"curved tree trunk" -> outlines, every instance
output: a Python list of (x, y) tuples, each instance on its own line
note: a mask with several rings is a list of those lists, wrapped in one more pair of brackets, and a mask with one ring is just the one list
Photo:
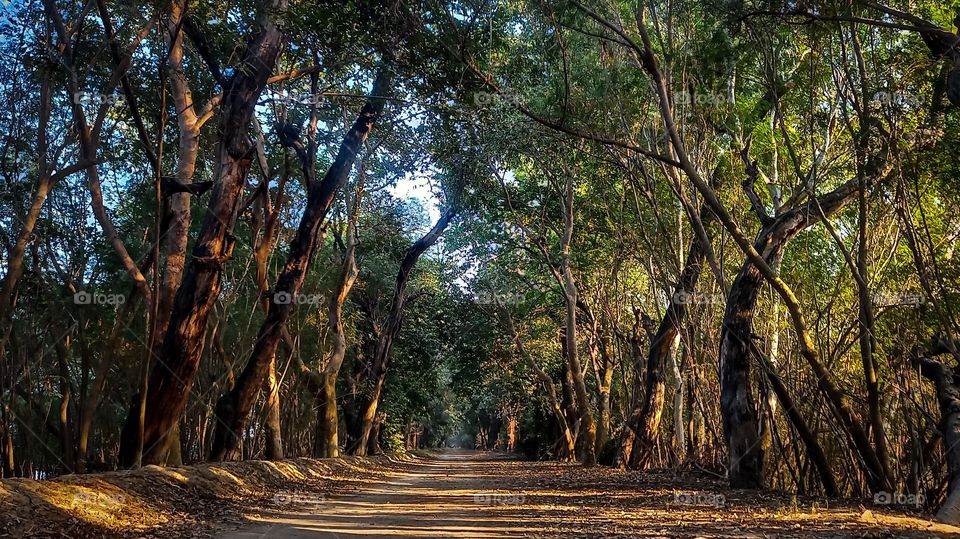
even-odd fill
[[(764, 485), (763, 458), (756, 411), (750, 380), (750, 358), (753, 335), (753, 323), (760, 287), (767, 278), (749, 257), (742, 266), (728, 294), (722, 329), (720, 352), (721, 386), (721, 406), (730, 465), (730, 483), (733, 488), (759, 488)], [(768, 269), (777, 260), (789, 241), (803, 230), (834, 214), (852, 201), (857, 192), (857, 180), (845, 183), (833, 191), (783, 213), (774, 218), (768, 217), (757, 205), (753, 206), (764, 225), (753, 245), (754, 252), (760, 253)], [(804, 327), (802, 352), (817, 376), (817, 383), (826, 396), (835, 415), (850, 435), (850, 446), (861, 458), (874, 490), (883, 490), (888, 484), (883, 468), (861, 425), (819, 358)], [(788, 296), (785, 301), (795, 322), (802, 319), (795, 298)], [(748, 194), (752, 192), (752, 180), (745, 182)]]
[[(633, 410), (624, 425), (615, 463), (619, 467), (643, 468), (649, 465), (654, 445), (658, 435), (665, 397), (665, 382), (664, 369), (672, 349), (679, 338), (679, 331), (686, 318), (690, 302), (702, 271), (706, 255), (700, 240), (695, 238), (689, 245), (680, 279), (670, 298), (670, 302), (651, 342), (647, 357), (644, 388), (644, 401)], [(702, 222), (707, 225), (712, 214), (704, 207), (700, 212)]]
[(363, 456), (368, 454), (371, 442), (376, 443), (375, 439), (370, 439), (376, 418), (380, 400), (392, 358), (392, 345), (401, 328), (406, 286), (413, 269), (422, 254), (437, 241), (457, 213), (454, 207), (450, 207), (427, 233), (408, 248), (402, 261), (397, 276), (390, 311), (380, 336), (372, 362), (371, 377), (374, 385), (360, 415), (359, 435), (351, 450), (352, 455)]
[(321, 182), (312, 181), (312, 166), (307, 152), (299, 151), (309, 191), (307, 203), (296, 234), (291, 242), (286, 264), (277, 281), (266, 318), (261, 326), (251, 355), (233, 390), (219, 398), (216, 413), (218, 418), (210, 460), (232, 460), (239, 457), (238, 451), (244, 426), (269, 369), (270, 360), (275, 353), (285, 324), (292, 312), (311, 261), (322, 225), (337, 193), (347, 180), (359, 150), (382, 113), (385, 105), (384, 95), (392, 82), (388, 69), (381, 69), (374, 83), (373, 91), (353, 125), (344, 137), (336, 157)]
[(336, 457), (340, 455), (338, 434), (339, 422), (337, 404), (336, 383), (339, 372), (346, 355), (347, 343), (343, 325), (343, 306), (359, 274), (355, 256), (357, 242), (356, 219), (360, 204), (360, 191), (362, 187), (358, 186), (352, 209), (348, 218), (345, 249), (343, 255), (343, 262), (336, 290), (330, 301), (328, 323), (333, 343), (333, 352), (321, 375), (320, 391), (316, 398), (317, 410), (317, 421), (314, 457)]

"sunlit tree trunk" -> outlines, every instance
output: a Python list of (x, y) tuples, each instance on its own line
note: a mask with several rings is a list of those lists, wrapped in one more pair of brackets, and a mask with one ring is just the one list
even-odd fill
[[(262, 32), (249, 43), (239, 67), (225, 85), (218, 128), (220, 134), (214, 183), (207, 212), (193, 250), (193, 255), (175, 296), (168, 325), (159, 356), (150, 373), (143, 426), (143, 464), (163, 464), (167, 455), (164, 440), (181, 416), (186, 405), (201, 355), (210, 311), (220, 292), (223, 266), (232, 256), (234, 241), (233, 231), (236, 220), (236, 212), (251, 163), (248, 128), (254, 109), (278, 56), (282, 37), (279, 27), (268, 17)], [(271, 10), (283, 11), (286, 6), (285, 0), (278, 0)], [(129, 447), (120, 453), (133, 454), (128, 448), (137, 441), (125, 438), (122, 444)]]

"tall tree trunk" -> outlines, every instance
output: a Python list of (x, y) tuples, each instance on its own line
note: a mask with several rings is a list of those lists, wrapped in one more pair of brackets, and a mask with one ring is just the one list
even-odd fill
[[(265, 314), (269, 313), (269, 302), (268, 263), (275, 246), (274, 236), (282, 207), (284, 192), (288, 175), (286, 155), (277, 188), (277, 199), (274, 205), (271, 200), (269, 184), (270, 179), (269, 166), (267, 161), (264, 136), (259, 123), (254, 117), (253, 122), (256, 132), (255, 147), (262, 175), (262, 182), (257, 189), (260, 193), (253, 199), (253, 210), (251, 214), (251, 236), (256, 273), (256, 277), (261, 299), (260, 304)], [(270, 460), (281, 460), (284, 456), (280, 412), (280, 388), (277, 375), (276, 353), (270, 359), (265, 388), (267, 395), (265, 404), (266, 418), (264, 423), (265, 445), (265, 459)], [(231, 383), (226, 391), (232, 390), (235, 384)]]
[[(167, 331), (157, 360), (150, 374), (143, 425), (143, 464), (162, 464), (166, 459), (165, 437), (178, 422), (186, 405), (201, 355), (210, 311), (220, 292), (223, 266), (232, 255), (234, 240), (233, 232), (237, 209), (251, 163), (248, 128), (255, 106), (278, 57), (282, 36), (280, 29), (268, 15), (262, 32), (249, 43), (240, 66), (225, 84), (218, 129), (220, 136), (217, 154), (216, 178), (205, 218), (193, 250), (192, 257), (175, 296)], [(138, 441), (123, 438), (121, 454), (134, 455), (129, 447)], [(286, 7), (286, 0), (278, 0), (274, 5), (262, 7), (283, 12)]]
[[(684, 406), (685, 402), (685, 383), (684, 364), (678, 356), (678, 347), (674, 346), (670, 355), (672, 360), (671, 365), (673, 369), (674, 379), (673, 412), (674, 448), (678, 466), (684, 460), (686, 443), (684, 418), (685, 414)], [(690, 352), (685, 345), (684, 350), (685, 357), (689, 358)], [(677, 345), (681, 342), (677, 339)]]
[(578, 303), (578, 307), (585, 315), (591, 332), (590, 347), (590, 357), (597, 387), (599, 411), (596, 446), (601, 452), (609, 440), (611, 425), (611, 390), (615, 366), (609, 353), (609, 347), (600, 323), (593, 311), (587, 303), (581, 299)]
[(573, 387), (580, 416), (580, 428), (578, 432), (578, 441), (582, 440), (583, 455), (581, 460), (585, 466), (592, 466), (597, 464), (597, 450), (596, 445), (597, 429), (592, 406), (587, 392), (582, 369), (578, 356), (577, 323), (576, 317), (578, 292), (570, 261), (570, 249), (574, 228), (574, 213), (573, 202), (574, 196), (573, 175), (568, 171), (565, 178), (563, 206), (564, 230), (561, 242), (561, 264), (562, 286), (566, 304), (565, 333), (566, 347), (565, 358), (573, 379)]
[(328, 323), (333, 343), (333, 352), (321, 375), (322, 381), (317, 401), (317, 427), (314, 453), (315, 457), (339, 457), (339, 441), (338, 432), (339, 422), (337, 406), (336, 381), (347, 351), (347, 343), (343, 325), (343, 306), (359, 274), (359, 270), (356, 264), (355, 252), (357, 243), (356, 221), (360, 203), (360, 191), (362, 187), (358, 186), (352, 210), (348, 219), (342, 267), (335, 292), (330, 301)]
[(13, 478), (16, 474), (16, 469), (14, 457), (14, 449), (12, 436), (9, 422), (6, 413), (3, 414), (3, 423), (0, 427), (0, 466), (2, 478)]
[[(763, 458), (756, 412), (750, 381), (750, 361), (753, 333), (753, 322), (761, 283), (767, 278), (749, 257), (742, 266), (728, 294), (722, 329), (720, 351), (721, 387), (721, 408), (730, 464), (730, 483), (733, 488), (760, 488), (764, 485)], [(853, 199), (857, 192), (857, 180), (852, 180), (830, 192), (772, 218), (756, 208), (763, 225), (752, 247), (762, 258), (768, 269), (779, 257), (789, 241), (802, 231), (839, 211)], [(861, 457), (875, 490), (883, 490), (887, 482), (880, 463), (862, 428), (810, 343), (805, 343), (802, 353), (814, 369), (820, 387), (826, 395), (836, 416), (850, 435), (851, 446)], [(795, 321), (800, 316), (794, 297), (787, 304)], [(748, 191), (752, 191), (752, 182), (744, 183)]]
[[(174, 299), (183, 277), (191, 220), (191, 193), (185, 191), (168, 194), (163, 201), (162, 232), (161, 242), (164, 255), (156, 308), (156, 315), (152, 329), (155, 334), (155, 353), (159, 354), (169, 323)], [(173, 36), (173, 41), (168, 37), (169, 58), (168, 63), (170, 91), (176, 112), (179, 135), (177, 162), (175, 180), (180, 186), (192, 184), (199, 150), (200, 127), (192, 96), (183, 68), (183, 34), (179, 30), (186, 6), (183, 0), (176, 0), (171, 3), (171, 17), (168, 24), (169, 36)], [(179, 427), (174, 427), (165, 441), (161, 442), (174, 458), (165, 464), (176, 465), (180, 452)]]
[(211, 456), (212, 460), (231, 460), (239, 457), (237, 452), (244, 425), (269, 369), (270, 358), (274, 355), (286, 322), (294, 308), (316, 247), (320, 229), (337, 193), (347, 180), (359, 150), (386, 106), (383, 97), (391, 85), (390, 69), (383, 68), (377, 76), (371, 94), (353, 125), (344, 137), (336, 157), (321, 182), (313, 181), (310, 172), (313, 167), (306, 152), (300, 152), (309, 190), (307, 204), (296, 234), (291, 242), (286, 263), (277, 280), (267, 316), (261, 326), (251, 355), (233, 390), (222, 396), (218, 402), (216, 412), (218, 419)]
[[(699, 239), (695, 238), (690, 243), (680, 278), (670, 298), (669, 304), (651, 342), (647, 357), (644, 388), (644, 401), (630, 413), (623, 429), (615, 463), (619, 467), (644, 468), (650, 464), (654, 445), (658, 435), (665, 397), (665, 379), (664, 370), (671, 351), (679, 337), (679, 332), (686, 318), (690, 303), (695, 297), (694, 293), (704, 264), (705, 252)], [(712, 214), (704, 207), (701, 211), (701, 219), (706, 227)]]
[(507, 418), (504, 449), (506, 452), (510, 453), (514, 452), (517, 436), (517, 419), (516, 414), (510, 413)]
[(352, 455), (362, 456), (367, 454), (371, 440), (371, 434), (377, 414), (380, 400), (392, 358), (392, 345), (400, 331), (402, 322), (404, 305), (406, 298), (405, 290), (412, 271), (421, 255), (436, 242), (443, 233), (456, 214), (456, 209), (451, 205), (427, 233), (408, 248), (401, 262), (397, 276), (390, 310), (380, 336), (372, 362), (371, 377), (373, 384), (370, 394), (360, 416), (360, 427), (359, 436), (351, 450)]

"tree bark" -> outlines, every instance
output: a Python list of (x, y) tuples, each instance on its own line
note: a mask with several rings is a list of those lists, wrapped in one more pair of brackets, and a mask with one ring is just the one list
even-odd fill
[(954, 368), (932, 358), (949, 353), (958, 358), (958, 344), (936, 336), (930, 345), (923, 349), (915, 350), (912, 357), (913, 365), (919, 369), (920, 373), (934, 384), (938, 403), (940, 408), (942, 438), (946, 453), (949, 487), (948, 496), (936, 515), (937, 519), (953, 524), (960, 524), (960, 375)]
[(301, 156), (309, 190), (307, 204), (296, 234), (291, 242), (286, 264), (277, 281), (266, 318), (262, 324), (252, 353), (233, 390), (221, 397), (217, 405), (217, 421), (211, 460), (232, 460), (239, 457), (237, 452), (244, 425), (268, 371), (270, 359), (275, 353), (285, 324), (293, 310), (314, 253), (321, 227), (337, 193), (347, 180), (359, 150), (382, 113), (385, 105), (383, 96), (391, 85), (390, 71), (384, 67), (377, 76), (370, 96), (353, 125), (344, 137), (336, 157), (322, 181), (318, 182), (310, 180), (312, 166), (305, 151)]
[(269, 363), (267, 379), (267, 395), (265, 405), (268, 414), (264, 425), (266, 438), (265, 455), (266, 460), (279, 460), (284, 458), (281, 432), (279, 384), (276, 368), (276, 354), (274, 354)]
[[(255, 106), (278, 57), (282, 36), (279, 27), (268, 16), (263, 30), (247, 47), (240, 65), (225, 86), (218, 129), (220, 136), (217, 153), (216, 178), (205, 218), (193, 250), (192, 257), (175, 296), (168, 326), (159, 355), (150, 375), (143, 426), (143, 462), (147, 464), (162, 464), (166, 459), (165, 437), (179, 420), (186, 405), (201, 355), (210, 311), (220, 292), (223, 264), (232, 256), (237, 208), (251, 162), (248, 128)], [(130, 446), (137, 441), (123, 438), (121, 455), (136, 455)], [(278, 0), (271, 10), (285, 11), (287, 0)]]
[(350, 452), (357, 456), (365, 456), (368, 452), (370, 443), (376, 441), (371, 436), (386, 378), (392, 358), (392, 346), (401, 328), (406, 287), (411, 274), (420, 256), (438, 240), (456, 214), (456, 209), (451, 205), (427, 233), (408, 248), (402, 260), (397, 276), (390, 311), (379, 338), (372, 363), (371, 378), (373, 385), (369, 396), (361, 414), (359, 436)]

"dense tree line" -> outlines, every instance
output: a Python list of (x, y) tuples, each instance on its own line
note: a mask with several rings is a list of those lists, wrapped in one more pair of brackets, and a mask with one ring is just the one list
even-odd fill
[(694, 466), (726, 476), (732, 488), (774, 488), (815, 495), (921, 494), (943, 519), (960, 521), (960, 390), (957, 385), (960, 206), (956, 187), (960, 93), (960, 10), (935, 2), (765, 2), (716, 0), (651, 2), (254, 2), (152, 2), (24, 0), (4, 6), (0, 42), (2, 287), (0, 291), (0, 426), (3, 476), (40, 476), (153, 464), (309, 455), (325, 457), (450, 444), (524, 452), (530, 456), (638, 469)]

